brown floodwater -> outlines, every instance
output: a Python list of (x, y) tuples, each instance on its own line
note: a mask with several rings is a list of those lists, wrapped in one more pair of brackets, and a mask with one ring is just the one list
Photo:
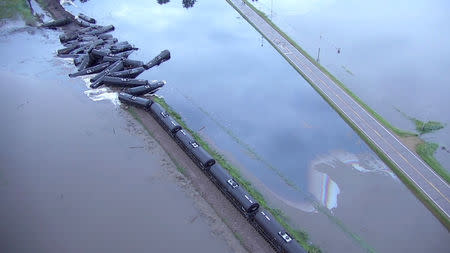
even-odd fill
[(55, 32), (38, 30), (34, 28), (19, 28), (21, 22), (0, 26), (0, 73), (2, 88), (0, 95), (0, 111), (1, 119), (0, 140), (0, 252), (197, 252), (226, 252), (243, 250), (229, 241), (236, 240), (217, 218), (207, 215), (201, 198), (188, 187), (180, 185), (175, 166), (157, 143), (121, 108), (108, 101), (94, 102), (82, 92), (86, 89), (81, 79), (69, 79), (67, 74), (74, 70), (72, 64), (53, 57), (55, 50), (60, 47)]

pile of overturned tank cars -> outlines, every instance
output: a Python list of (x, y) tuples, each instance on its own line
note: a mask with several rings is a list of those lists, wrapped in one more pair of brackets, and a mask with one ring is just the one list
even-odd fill
[(126, 41), (120, 42), (109, 33), (115, 29), (113, 25), (103, 26), (96, 25), (96, 20), (80, 13), (75, 20), (67, 18), (43, 24), (42, 27), (54, 28), (66, 25), (74, 21), (81, 27), (77, 31), (60, 35), (60, 40), (64, 47), (58, 51), (58, 57), (72, 58), (78, 71), (68, 76), (73, 77), (90, 75), (90, 87), (94, 89), (104, 85), (122, 89), (118, 96), (121, 102), (144, 109), (157, 120), (166, 131), (216, 185), (230, 201), (263, 236), (277, 252), (306, 252), (295, 239), (290, 236), (286, 231), (268, 211), (262, 209), (257, 201), (242, 187), (236, 181), (223, 167), (214, 160), (212, 156), (199, 145), (187, 130), (183, 129), (163, 107), (144, 95), (153, 93), (165, 84), (160, 81), (150, 82), (146, 80), (136, 79), (141, 73), (170, 59), (170, 53), (167, 49), (147, 63), (127, 58), (137, 49)]

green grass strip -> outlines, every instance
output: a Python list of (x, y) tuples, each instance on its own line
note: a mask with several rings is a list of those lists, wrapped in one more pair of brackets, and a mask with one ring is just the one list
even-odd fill
[[(370, 141), (368, 137), (357, 128), (352, 121), (337, 108), (335, 106), (333, 102), (319, 89), (315, 85), (299, 68), (272, 43), (235, 5), (228, 0), (226, 1), (234, 8), (273, 46), (290, 64), (332, 107), (354, 130), (395, 173), (404, 183), (429, 209), (441, 222), (450, 232), (450, 219), (408, 178), (403, 173), (375, 144)], [(257, 9), (246, 0), (242, 0), (251, 8), (266, 21), (287, 40), (314, 64), (343, 89), (365, 109), (380, 122), (401, 137), (418, 136), (418, 134), (399, 129), (393, 126), (367, 105), (358, 97), (352, 92), (342, 83), (317, 62), (293, 40), (282, 31), (268, 18), (266, 14)], [(437, 168), (431, 167), (435, 170)]]
[(444, 126), (443, 124), (439, 122), (433, 121), (424, 122), (419, 120), (415, 118), (410, 119), (415, 123), (416, 129), (421, 135), (424, 134), (436, 131), (440, 129), (444, 128)]
[(35, 19), (32, 13), (29, 5), (27, 1), (25, 0), (0, 0), (0, 19), (16, 19), (21, 18), (27, 23), (25, 24), (34, 25), (35, 23)]

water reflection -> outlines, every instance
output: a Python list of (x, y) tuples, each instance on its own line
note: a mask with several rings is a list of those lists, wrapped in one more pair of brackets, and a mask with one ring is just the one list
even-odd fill
[[(317, 212), (320, 206), (326, 207), (332, 214), (334, 209), (338, 208), (338, 197), (341, 193), (338, 183), (346, 187), (352, 185), (355, 187), (351, 181), (356, 179), (357, 174), (354, 173), (381, 175), (386, 176), (398, 183), (400, 183), (398, 178), (379, 158), (372, 154), (368, 153), (353, 153), (340, 150), (317, 156), (311, 163), (307, 175), (307, 192), (304, 193), (291, 187), (289, 189), (280, 187), (275, 190), (269, 190), (271, 194), (275, 196), (286, 204), (304, 212)], [(339, 183), (334, 177), (340, 174), (350, 174), (352, 179), (339, 177)], [(350, 197), (345, 195), (339, 197), (341, 200)], [(361, 188), (355, 188), (356, 191), (365, 191)], [(274, 188), (267, 185), (265, 186), (269, 188)]]
[(330, 176), (325, 173), (320, 172), (316, 170), (310, 170), (309, 177), (309, 190), (321, 204), (331, 211), (333, 209), (337, 207), (337, 197), (341, 191), (335, 181), (332, 180)]
[[(327, 174), (314, 169), (310, 169), (308, 177), (309, 183), (308, 189), (309, 193), (305, 194), (300, 194), (292, 188), (290, 193), (286, 194), (285, 192), (279, 194), (272, 190), (267, 190), (272, 195), (289, 206), (306, 213), (318, 212), (322, 212), (333, 214), (333, 210), (338, 207), (338, 196), (341, 192), (338, 184)], [(329, 211), (325, 211), (321, 206), (325, 207)]]
[(365, 153), (359, 154), (355, 154), (344, 151), (334, 151), (330, 153), (319, 157), (312, 162), (312, 167), (316, 167), (322, 165), (326, 165), (327, 167), (335, 169), (343, 165), (348, 165), (353, 169), (362, 173), (372, 173), (377, 174), (386, 175), (397, 181), (399, 181), (398, 177), (379, 159), (371, 154)]
[(40, 20), (44, 22), (48, 22), (52, 20), (52, 19), (48, 13), (42, 9), (40, 5), (34, 0), (30, 0), (28, 1), (31, 7), (32, 13), (33, 11), (33, 15), (37, 16)]

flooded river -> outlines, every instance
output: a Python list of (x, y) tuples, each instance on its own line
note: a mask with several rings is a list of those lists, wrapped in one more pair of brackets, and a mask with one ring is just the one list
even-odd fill
[(450, 146), (450, 76), (447, 69), (450, 64), (450, 30), (448, 26), (450, 19), (450, 2), (441, 0), (427, 1), (422, 0), (408, 1), (393, 1), (385, 0), (368, 2), (347, 0), (343, 1), (299, 1), (289, 0), (283, 1), (261, 0), (253, 4), (272, 17), (273, 21), (278, 25), (315, 59), (319, 56), (320, 63), (324, 66), (372, 108), (397, 127), (414, 131), (414, 125), (404, 114), (425, 121), (432, 120), (441, 122), (448, 126), (434, 133), (422, 135), (423, 139), (441, 144), (436, 153), (436, 157), (446, 169), (450, 171), (450, 154), (447, 150)]
[(98, 0), (82, 3), (75, 1), (76, 6), (67, 6), (68, 10), (75, 14), (82, 12), (96, 18), (102, 24), (113, 24), (116, 28), (114, 35), (122, 40), (127, 40), (140, 49), (131, 57), (147, 61), (165, 48), (172, 52), (172, 60), (144, 73), (139, 78), (165, 80), (168, 84), (159, 92), (173, 108), (181, 114), (191, 128), (197, 131), (217, 149), (224, 153), (267, 198), (271, 206), (281, 209), (295, 228), (306, 230), (310, 235), (311, 241), (319, 246), (326, 252), (362, 252), (369, 250), (384, 252), (448, 252), (450, 246), (448, 242), (449, 234), (437, 220), (409, 191), (390, 170), (340, 117), (280, 55), (225, 1), (197, 1), (191, 6), (179, 1), (171, 1), (161, 5), (156, 1), (133, 0), (127, 1), (105, 1)]
[(56, 32), (23, 27), (21, 22), (0, 25), (0, 72), (2, 87), (0, 95), (0, 112), (3, 120), (0, 135), (0, 252), (167, 252), (227, 252), (240, 251), (239, 243), (225, 226), (201, 197), (190, 188), (185, 186), (174, 176), (177, 172), (174, 164), (158, 144), (121, 108), (107, 101), (94, 102), (82, 92), (86, 90), (82, 79), (69, 79), (68, 74), (75, 71), (74, 65), (55, 57), (56, 49), (61, 48)]

